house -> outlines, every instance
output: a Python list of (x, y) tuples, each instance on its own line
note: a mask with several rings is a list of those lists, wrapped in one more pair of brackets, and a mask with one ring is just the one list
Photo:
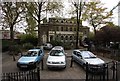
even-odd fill
[[(10, 31), (8, 30), (0, 30), (0, 31), (2, 34), (2, 39), (10, 39)], [(14, 35), (14, 39), (18, 39), (18, 37), (21, 33), (20, 32), (16, 32), (15, 30)]]
[[(77, 28), (76, 30), (77, 27), (76, 22), (68, 18), (49, 18), (49, 22), (43, 21), (43, 24), (41, 24), (41, 28), (42, 32), (41, 31), (42, 35), (42, 41), (43, 43), (52, 41), (53, 40), (58, 40), (62, 42), (76, 42), (76, 32)], [(79, 27), (79, 39), (83, 38), (81, 37), (85, 35), (88, 36), (89, 32), (89, 27), (83, 26), (81, 27)]]

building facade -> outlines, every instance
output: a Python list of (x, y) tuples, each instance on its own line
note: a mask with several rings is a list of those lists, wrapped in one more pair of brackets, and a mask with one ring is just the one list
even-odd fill
[[(41, 23), (42, 36), (43, 40), (42, 38), (43, 43), (52, 41), (53, 40), (57, 40), (63, 42), (76, 42), (76, 35), (77, 27), (76, 22), (71, 20), (72, 19), (60, 18), (51, 18), (50, 17), (49, 22), (45, 22), (45, 20), (42, 25)], [(79, 27), (79, 40), (84, 36), (88, 36), (89, 32), (89, 28), (84, 26), (83, 27)]]
[[(2, 38), (0, 39), (10, 39), (10, 31), (8, 30), (0, 30), (1, 34), (2, 34)], [(22, 34), (19, 32), (14, 31), (14, 39), (18, 39), (18, 36)]]

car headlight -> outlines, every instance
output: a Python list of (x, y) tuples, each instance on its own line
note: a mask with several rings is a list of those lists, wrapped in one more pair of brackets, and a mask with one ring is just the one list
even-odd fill
[(65, 64), (65, 62), (61, 62), (61, 64)]
[(50, 63), (52, 62), (48, 61), (49, 64), (52, 64)]

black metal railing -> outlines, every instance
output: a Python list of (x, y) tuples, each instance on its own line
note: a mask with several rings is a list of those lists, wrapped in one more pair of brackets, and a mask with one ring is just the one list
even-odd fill
[[(120, 68), (119, 70), (120, 66), (120, 63), (118, 62), (117, 62), (111, 61), (113, 62), (106, 63), (102, 66), (104, 67), (101, 67), (100, 71), (101, 69), (101, 72), (96, 74), (95, 71), (96, 70), (93, 70), (89, 71), (89, 64), (86, 64), (86, 81), (119, 81), (120, 79), (118, 76), (120, 76)], [(98, 70), (100, 68), (99, 66)]]
[(2, 80), (0, 81), (40, 81), (40, 70), (38, 66), (37, 69), (26, 71), (16, 72), (12, 73), (14, 72), (10, 73), (3, 73), (2, 76)]

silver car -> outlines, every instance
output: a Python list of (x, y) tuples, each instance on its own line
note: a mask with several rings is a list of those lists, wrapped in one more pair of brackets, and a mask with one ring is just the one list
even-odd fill
[(64, 50), (62, 46), (56, 46), (53, 48), (52, 49), (49, 53), (47, 60), (47, 62), (46, 63), (48, 68), (66, 68), (66, 56)]
[(97, 72), (102, 70), (100, 69), (102, 68), (104, 63), (106, 63), (101, 59), (99, 58), (91, 52), (89, 51), (83, 51), (77, 50), (73, 50), (72, 55), (74, 61), (78, 63), (84, 67), (85, 70), (86, 68), (86, 63), (88, 63), (89, 67), (88, 65), (88, 69), (89, 71), (93, 71), (93, 70)]

